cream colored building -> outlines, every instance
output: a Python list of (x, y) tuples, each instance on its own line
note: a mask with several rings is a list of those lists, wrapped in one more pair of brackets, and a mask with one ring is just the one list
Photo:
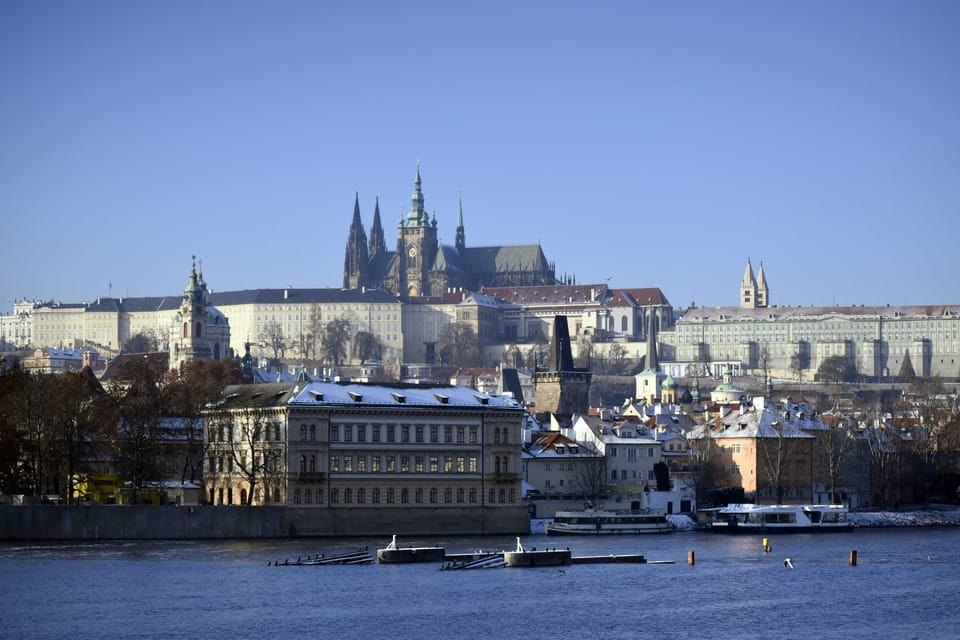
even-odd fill
[[(752, 303), (736, 307), (692, 308), (683, 314), (672, 331), (660, 333), (660, 338), (675, 355), (673, 365), (679, 375), (689, 375), (688, 369), (705, 366), (712, 369), (717, 362), (733, 365), (736, 373), (762, 375), (765, 367), (771, 375), (811, 380), (822, 362), (832, 356), (841, 356), (865, 378), (882, 380), (897, 376), (908, 353), (917, 376), (960, 377), (960, 305), (811, 307), (769, 306), (769, 290), (761, 296), (749, 285), (750, 263), (740, 291), (749, 290)], [(711, 370), (712, 375), (719, 377), (720, 371)], [(766, 289), (766, 276), (761, 279)]]
[(272, 356), (271, 345), (275, 337), (281, 338), (284, 345), (284, 358), (320, 359), (320, 337), (325, 326), (334, 319), (349, 320), (353, 336), (358, 331), (368, 332), (378, 337), (383, 345), (382, 358), (384, 362), (404, 362), (404, 341), (402, 319), (402, 306), (398, 299), (382, 291), (370, 289), (300, 289), (291, 287), (284, 289), (261, 289), (221, 292), (211, 294), (212, 303), (229, 319), (231, 327), (231, 347), (235, 353), (242, 354), (246, 342), (264, 345)]
[(32, 335), (33, 326), (32, 317), (35, 303), (25, 300), (15, 301), (12, 313), (0, 315), (0, 350), (10, 350), (27, 347), (33, 344)]
[(526, 413), (512, 398), (484, 394), (461, 387), (402, 385), (392, 386), (303, 382), (231, 386), (223, 390), (221, 403), (205, 412), (209, 458), (204, 477), (206, 500), (214, 504), (278, 505), (316, 510), (316, 517), (338, 517), (333, 511), (364, 513), (365, 527), (373, 517), (386, 529), (394, 510), (419, 510), (423, 519), (444, 509), (460, 509), (473, 514), (473, 520), (486, 512), (495, 521), (527, 516), (521, 504), (521, 430)]

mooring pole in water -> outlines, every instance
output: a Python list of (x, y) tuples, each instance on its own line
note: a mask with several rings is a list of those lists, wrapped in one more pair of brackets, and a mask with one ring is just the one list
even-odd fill
[(695, 565), (695, 552), (692, 550), (688, 552), (688, 565), (692, 565), (691, 566)]
[(854, 549), (850, 551), (849, 556), (849, 562), (850, 566), (856, 566), (857, 564), (857, 551), (858, 550)]

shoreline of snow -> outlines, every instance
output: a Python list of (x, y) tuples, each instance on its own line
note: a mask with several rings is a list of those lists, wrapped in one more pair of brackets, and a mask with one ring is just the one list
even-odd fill
[[(899, 511), (873, 511), (851, 512), (847, 515), (857, 528), (927, 527), (946, 526), (960, 526), (960, 508), (950, 507)], [(689, 516), (684, 514), (672, 514), (667, 516), (670, 523), (674, 525), (676, 531), (693, 531), (705, 529)], [(530, 535), (545, 535), (545, 525), (552, 520), (551, 519), (530, 519)]]

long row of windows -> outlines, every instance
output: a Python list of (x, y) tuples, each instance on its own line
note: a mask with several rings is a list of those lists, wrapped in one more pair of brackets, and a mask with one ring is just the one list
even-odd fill
[[(479, 440), (479, 430), (477, 426), (449, 426), (399, 425), (350, 425), (332, 424), (330, 428), (330, 442), (364, 442), (411, 443), (440, 443), (453, 444), (477, 444)], [(507, 428), (494, 428), (494, 443), (509, 443), (509, 432)], [(301, 440), (316, 440), (315, 425), (305, 425), (301, 427)]]
[[(627, 480), (630, 473), (627, 469), (620, 469), (622, 470), (613, 469), (611, 472), (611, 480)], [(649, 469), (647, 474), (648, 476), (647, 480), (656, 480), (654, 470)], [(632, 470), (632, 479), (638, 479), (638, 474), (637, 470)]]
[[(479, 469), (479, 459), (477, 455), (443, 455), (436, 453), (431, 454), (405, 455), (331, 455), (329, 459), (330, 463), (330, 472), (359, 473), (378, 473), (382, 472), (391, 473), (402, 472), (429, 473), (477, 473)], [(316, 471), (308, 468), (312, 463), (315, 467), (315, 455), (301, 455), (301, 471)], [(502, 464), (503, 471), (506, 471), (508, 457), (504, 456)], [(497, 471), (502, 470), (499, 456), (497, 462)]]
[[(333, 487), (329, 489), (329, 504), (367, 504), (369, 499), (369, 504), (411, 504), (411, 497), (414, 504), (477, 504), (479, 497), (478, 489), (474, 487), (467, 489), (462, 487), (454, 489), (449, 487), (442, 490), (435, 487), (426, 489), (418, 487), (411, 490), (405, 487), (399, 489), (390, 487), (383, 490), (377, 487), (371, 489), (361, 488), (354, 489), (350, 487), (344, 488)], [(293, 495), (293, 504), (324, 504), (325, 489), (296, 488)], [(487, 498), (487, 504), (512, 504), (516, 502), (517, 493), (515, 489), (499, 489), (489, 488)]]
[[(281, 441), (281, 425), (278, 423), (263, 423), (259, 424), (250, 425), (247, 430), (241, 430), (242, 438), (247, 439), (252, 430), (254, 436), (248, 439), (252, 441), (257, 442), (273, 441), (277, 442)], [(207, 436), (209, 442), (233, 442), (235, 434), (234, 424), (228, 423), (209, 427)]]

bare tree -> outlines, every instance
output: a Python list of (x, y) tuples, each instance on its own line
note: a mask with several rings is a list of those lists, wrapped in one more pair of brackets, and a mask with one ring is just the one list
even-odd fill
[(757, 481), (757, 490), (769, 489), (775, 494), (776, 504), (782, 504), (790, 465), (801, 451), (801, 443), (805, 440), (798, 435), (790, 432), (791, 428), (790, 423), (782, 421), (769, 426), (774, 433), (765, 436), (758, 433), (756, 443), (760, 465)]
[(382, 344), (379, 338), (375, 335), (366, 331), (358, 331), (354, 337), (353, 344), (353, 355), (363, 364), (369, 361), (379, 361), (381, 358), (382, 348)]
[(836, 425), (826, 424), (827, 429), (818, 433), (818, 445), (815, 453), (821, 466), (826, 472), (828, 486), (830, 494), (830, 500), (833, 505), (841, 502), (838, 489), (842, 484), (842, 479), (850, 457), (853, 452), (856, 442), (849, 423), (841, 419)]
[(607, 358), (609, 362), (610, 373), (614, 375), (624, 375), (627, 370), (627, 351), (625, 347), (618, 343), (612, 343), (607, 351)]
[(335, 366), (339, 366), (344, 360), (349, 353), (348, 348), (352, 331), (352, 327), (349, 320), (342, 318), (335, 318), (325, 325), (322, 341), (322, 350), (325, 358)]
[(204, 437), (202, 410), (209, 403), (213, 402), (225, 386), (240, 383), (241, 371), (237, 362), (227, 359), (219, 361), (208, 360), (204, 361), (193, 360), (183, 363), (177, 380), (169, 386), (168, 392), (170, 413), (181, 421), (179, 436), (183, 439), (182, 462), (179, 469), (181, 482), (194, 482), (199, 479), (202, 469), (207, 443)]
[(709, 432), (704, 432), (702, 436), (688, 439), (690, 453), (692, 460), (691, 468), (698, 505), (707, 505), (707, 497), (710, 491), (715, 488), (720, 477), (720, 473), (718, 461), (721, 451), (715, 440)]
[(581, 333), (577, 338), (578, 345), (577, 356), (575, 360), (575, 365), (579, 368), (588, 368), (597, 373), (604, 373), (603, 368), (603, 361), (600, 357), (593, 341), (592, 336), (588, 333)]
[(265, 324), (264, 329), (264, 334), (267, 344), (273, 351), (273, 357), (276, 359), (285, 357), (285, 351), (287, 347), (287, 342), (283, 332), (283, 328), (280, 322), (272, 321)]
[(285, 473), (284, 453), (279, 435), (279, 417), (271, 414), (269, 410), (258, 407), (253, 407), (243, 411), (209, 411), (205, 414), (208, 422), (208, 437), (211, 441), (208, 453), (214, 473), (238, 474), (245, 487), (241, 489), (240, 503), (248, 506), (253, 504), (258, 487), (267, 492), (274, 488), (279, 477)]
[(866, 442), (871, 464), (870, 474), (872, 487), (875, 489), (874, 496), (881, 507), (888, 505), (889, 488), (892, 470), (896, 468), (898, 452), (881, 420), (879, 415), (873, 424), (867, 425), (863, 432)]
[(791, 373), (796, 376), (799, 381), (802, 382), (805, 365), (803, 356), (798, 352), (791, 356), (789, 366)]
[(122, 379), (112, 383), (108, 390), (116, 405), (120, 421), (118, 432), (118, 449), (122, 469), (132, 484), (132, 499), (135, 504), (139, 502), (141, 493), (148, 481), (159, 480), (162, 473), (160, 465), (163, 434), (161, 417), (164, 412), (163, 388), (165, 384), (165, 371), (154, 361), (144, 359), (127, 362), (122, 371)]
[(115, 408), (109, 397), (90, 372), (66, 372), (57, 379), (56, 401), (52, 409), (53, 437), (56, 457), (62, 466), (58, 465), (59, 474), (68, 480), (66, 501), (72, 504), (74, 500), (73, 482), (88, 460), (98, 458), (109, 451), (109, 444), (113, 439), (111, 431), (116, 428)]
[(593, 502), (600, 500), (605, 494), (605, 485), (606, 475), (605, 460), (602, 456), (578, 458), (575, 462), (568, 463), (568, 482), (582, 495), (584, 499)]
[(476, 334), (472, 326), (461, 322), (454, 322), (447, 325), (440, 334), (438, 341), (438, 348), (443, 364), (452, 366), (465, 367), (471, 367), (476, 366), (479, 359), (478, 343)]
[(324, 333), (324, 327), (322, 315), (322, 308), (315, 304), (311, 307), (305, 328), (305, 333), (302, 356), (307, 359), (313, 359), (317, 357), (320, 352)]
[(150, 330), (144, 330), (130, 337), (123, 345), (122, 350), (125, 353), (142, 353), (159, 351), (159, 344), (157, 336), (155, 332)]
[(50, 473), (50, 467), (55, 458), (54, 454), (53, 429), (51, 411), (56, 405), (56, 379), (53, 374), (33, 374), (23, 371), (19, 380), (14, 381), (15, 387), (10, 408), (14, 420), (20, 425), (23, 447), (23, 466), (26, 483), (34, 496), (41, 496), (51, 491), (59, 492), (59, 478), (56, 472)]

